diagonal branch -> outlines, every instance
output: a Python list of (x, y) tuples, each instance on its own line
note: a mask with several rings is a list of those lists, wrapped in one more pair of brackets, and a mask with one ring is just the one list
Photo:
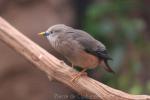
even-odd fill
[(12, 26), (2, 18), (0, 16), (0, 39), (23, 56), (35, 65), (46, 73), (51, 77), (54, 79), (58, 80), (58, 81), (63, 83), (70, 87), (74, 90), (80, 94), (89, 98), (90, 99), (95, 99), (102, 100), (100, 99), (107, 100), (150, 100), (150, 96), (146, 95), (133, 95), (125, 93), (119, 90), (114, 89), (99, 82), (91, 78), (87, 77), (83, 77), (73, 83), (70, 81), (73, 77), (71, 76), (77, 72), (63, 62), (59, 60), (52, 55), (50, 54), (38, 45), (31, 40), (25, 36), (20, 32)]

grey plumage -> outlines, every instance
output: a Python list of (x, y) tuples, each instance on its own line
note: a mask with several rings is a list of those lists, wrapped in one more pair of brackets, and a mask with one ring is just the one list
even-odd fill
[[(111, 59), (110, 56), (109, 56), (105, 46), (102, 43), (95, 39), (90, 35), (84, 31), (79, 30), (75, 29), (72, 28), (62, 24), (57, 24), (59, 25), (55, 25), (49, 28), (46, 32), (48, 34), (47, 37), (50, 42), (50, 43), (54, 49), (56, 49), (59, 53), (63, 55), (69, 60), (73, 63), (77, 63), (77, 65), (81, 65), (79, 64), (79, 60), (83, 60), (78, 57), (78, 53), (82, 50), (83, 50), (90, 54), (94, 55), (100, 59), (103, 59), (107, 67), (105, 69), (110, 72), (114, 72), (113, 71), (109, 66), (107, 62), (107, 61)], [(66, 49), (63, 49), (64, 48)]]

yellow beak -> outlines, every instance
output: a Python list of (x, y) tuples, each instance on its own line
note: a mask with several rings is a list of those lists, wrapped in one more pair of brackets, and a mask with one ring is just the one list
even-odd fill
[(45, 35), (45, 32), (40, 32), (42, 33), (38, 33), (38, 35), (43, 36)]

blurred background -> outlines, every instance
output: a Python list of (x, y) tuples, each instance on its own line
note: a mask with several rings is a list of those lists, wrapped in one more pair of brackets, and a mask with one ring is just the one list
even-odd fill
[[(84, 30), (91, 34), (94, 37), (104, 43), (107, 47), (113, 60), (109, 62), (112, 68), (117, 73), (114, 75), (110, 74), (99, 67), (88, 71), (89, 76), (97, 80), (114, 88), (133, 94), (150, 94), (150, 28), (150, 0), (0, 0), (0, 15), (28, 37), (34, 41), (60, 59), (64, 59), (59, 55), (50, 46), (45, 38), (41, 38), (36, 34), (45, 30), (52, 25), (60, 23), (68, 25), (72, 27)], [(0, 40), (0, 100), (87, 100), (87, 99), (78, 95), (72, 90), (68, 87), (56, 81), (49, 81), (45, 73), (41, 71), (23, 57), (2, 42)]]

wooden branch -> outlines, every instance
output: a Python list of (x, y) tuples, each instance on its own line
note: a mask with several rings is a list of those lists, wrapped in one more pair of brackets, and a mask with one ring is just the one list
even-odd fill
[(63, 83), (70, 87), (74, 90), (80, 94), (89, 98), (89, 99), (93, 99), (102, 100), (100, 99), (107, 100), (150, 100), (150, 96), (146, 95), (133, 95), (125, 93), (119, 90), (114, 89), (99, 82), (91, 78), (87, 77), (82, 77), (78, 80), (74, 82), (74, 83), (70, 81), (73, 77), (71, 76), (77, 72), (62, 61), (59, 60), (52, 55), (50, 54), (38, 45), (25, 36), (20, 32), (13, 27), (3, 19), (1, 17), (0, 19), (0, 39), (23, 56), (42, 70), (54, 79), (58, 80), (58, 81)]

